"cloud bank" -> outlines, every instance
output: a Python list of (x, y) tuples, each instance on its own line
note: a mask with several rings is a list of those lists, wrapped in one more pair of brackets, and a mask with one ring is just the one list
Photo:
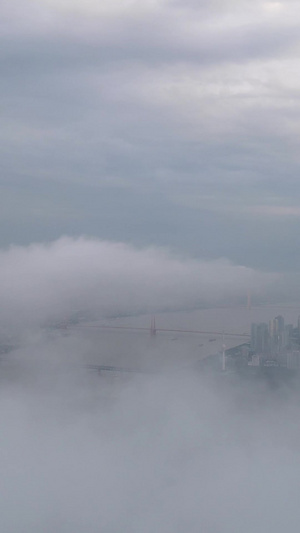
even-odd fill
[(252, 389), (244, 383), (214, 384), (195, 375), (184, 374), (135, 379), (126, 384), (118, 383), (108, 385), (97, 378), (86, 380), (83, 375), (61, 372), (49, 377), (49, 368), (45, 368), (44, 379), (26, 381), (22, 372), (12, 384), (1, 370), (0, 419), (2, 429), (0, 465), (3, 485), (0, 503), (2, 529), (7, 533), (23, 530), (35, 533), (58, 530), (63, 533), (80, 532), (95, 533), (100, 530), (108, 533), (172, 533), (197, 532), (226, 533), (280, 532), (288, 525), (289, 533), (297, 533), (299, 525), (299, 508), (297, 494), (299, 474), (299, 427), (295, 422), (299, 416), (299, 396), (291, 391), (275, 392), (261, 385)]
[(40, 324), (49, 319), (63, 320), (80, 311), (90, 311), (103, 318), (110, 315), (127, 314), (165, 310), (189, 308), (223, 302), (226, 298), (235, 301), (241, 298), (245, 300), (248, 289), (258, 290), (272, 281), (274, 276), (260, 273), (241, 266), (234, 265), (225, 259), (214, 261), (201, 261), (189, 258), (176, 257), (165, 250), (156, 248), (138, 249), (122, 243), (103, 242), (84, 238), (77, 239), (63, 238), (51, 244), (37, 244), (26, 247), (13, 247), (0, 253), (0, 290), (2, 323), (29, 324)]

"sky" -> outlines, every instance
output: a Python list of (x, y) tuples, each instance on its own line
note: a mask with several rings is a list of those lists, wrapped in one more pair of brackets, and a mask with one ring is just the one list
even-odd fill
[(300, 81), (298, 68), (300, 8), (297, 1), (230, 0), (214, 1), (146, 0), (142, 2), (111, 0), (13, 0), (2, 6), (1, 29), (1, 196), (0, 201), (1, 247), (53, 241), (63, 236), (78, 238), (83, 235), (101, 240), (126, 243), (138, 247), (158, 246), (196, 258), (212, 260), (225, 258), (236, 264), (270, 272), (299, 272), (300, 264), (297, 250), (300, 243), (299, 226), (299, 87)]

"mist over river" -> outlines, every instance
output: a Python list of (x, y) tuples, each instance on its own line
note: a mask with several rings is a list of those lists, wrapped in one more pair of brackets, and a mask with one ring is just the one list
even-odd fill
[[(250, 341), (251, 322), (267, 322), (279, 314), (283, 315), (286, 323), (293, 323), (296, 327), (300, 308), (294, 303), (272, 306), (245, 308), (247, 307), (229, 307), (202, 309), (184, 311), (159, 313), (155, 314), (155, 325), (158, 330), (153, 338), (150, 334), (152, 315), (144, 315), (118, 318), (82, 323), (80, 327), (70, 328), (69, 335), (85, 340), (89, 345), (86, 356), (88, 361), (92, 363), (121, 365), (148, 370), (158, 370), (163, 368), (174, 369), (191, 365), (197, 361), (221, 351), (224, 343), (227, 349)], [(164, 329), (206, 331), (210, 333), (203, 334), (177, 331), (159, 331), (159, 328)], [(104, 325), (116, 327), (132, 327), (132, 330), (112, 329), (100, 328)], [(149, 328), (142, 331), (134, 328)]]

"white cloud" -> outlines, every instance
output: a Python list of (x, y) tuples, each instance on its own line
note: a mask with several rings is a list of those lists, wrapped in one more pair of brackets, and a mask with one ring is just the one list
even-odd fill
[(245, 296), (248, 288), (256, 289), (273, 280), (273, 276), (264, 275), (244, 267), (234, 265), (226, 260), (210, 261), (177, 258), (162, 250), (151, 248), (139, 250), (124, 244), (103, 242), (81, 238), (76, 240), (64, 238), (49, 245), (32, 245), (28, 247), (14, 247), (0, 253), (0, 293), (2, 322), (14, 324), (39, 323), (51, 317), (64, 318), (75, 312), (88, 309), (96, 312), (103, 316), (111, 314), (182, 308), (221, 301), (225, 298), (233, 298)]
[(265, 216), (286, 217), (300, 217), (300, 209), (298, 206), (278, 205), (253, 205), (253, 206), (245, 208), (245, 212), (246, 211), (253, 214)]
[(212, 531), (234, 533), (259, 531), (279, 533), (289, 524), (289, 533), (297, 533), (299, 525), (298, 483), (299, 477), (299, 395), (286, 391), (278, 395), (263, 385), (234, 382), (226, 386), (223, 380), (213, 384), (197, 375), (184, 374), (135, 379), (126, 384), (116, 382), (114, 386), (98, 378), (86, 381), (80, 372), (75, 377), (59, 368), (55, 375), (47, 375), (46, 368), (43, 379), (27, 379), (19, 368), (19, 376), (12, 380), (3, 380), (3, 368), (0, 394), (1, 452), (0, 460), (2, 481), (0, 508), (2, 529), (7, 533), (24, 530), (34, 533), (59, 531), (63, 533), (96, 533), (100, 531), (114, 533), (162, 533)]
[[(96, 0), (43, 0), (43, 5), (48, 8), (57, 10), (58, 12), (77, 13), (88, 15), (115, 15), (119, 16), (124, 14), (131, 15), (142, 14), (156, 10), (169, 3), (165, 0), (146, 0), (141, 3), (134, 0), (103, 0), (100, 2)], [(41, 3), (37, 0), (34, 0), (39, 4)]]

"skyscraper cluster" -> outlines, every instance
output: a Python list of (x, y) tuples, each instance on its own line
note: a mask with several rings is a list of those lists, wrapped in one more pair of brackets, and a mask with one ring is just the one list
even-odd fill
[(296, 328), (291, 324), (285, 325), (283, 316), (279, 315), (267, 323), (253, 323), (251, 328), (250, 356), (248, 365), (255, 366), (274, 366), (285, 367), (292, 370), (300, 370), (300, 315), (298, 318), (298, 323)]
[(285, 325), (283, 317), (280, 315), (269, 321), (269, 324), (265, 323), (253, 323), (251, 327), (251, 342), (250, 347), (253, 352), (260, 354), (276, 355), (287, 349), (289, 347), (294, 329), (293, 324)]

